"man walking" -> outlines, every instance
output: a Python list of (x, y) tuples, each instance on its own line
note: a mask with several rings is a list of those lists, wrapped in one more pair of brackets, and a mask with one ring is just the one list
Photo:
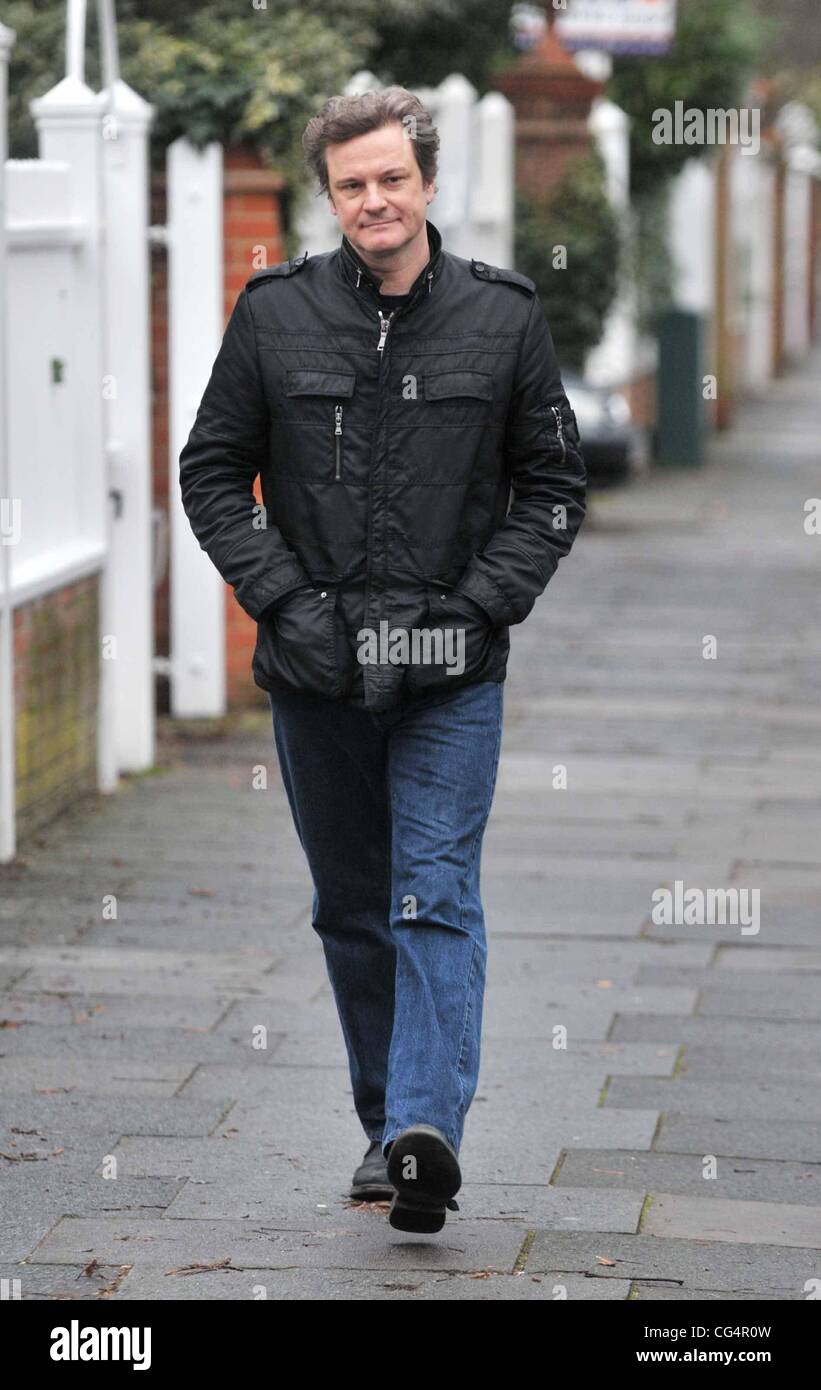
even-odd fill
[[(332, 98), (305, 128), (304, 155), (341, 226), (342, 242), (335, 252), (293, 259), (251, 276), (236, 303), (180, 463), (181, 498), (195, 535), (258, 628), (252, 674), (270, 700), (278, 758), (295, 825), (314, 883), (312, 922), (322, 941), (349, 1061), (354, 1106), (371, 1145), (354, 1177), (351, 1196), (391, 1198), (390, 1223), (401, 1231), (440, 1231), (461, 1183), (458, 1150), (478, 1079), (487, 946), (480, 892), (480, 854), (496, 781), (510, 627), (524, 620), (574, 540), (585, 514), (585, 468), (548, 327), (532, 281), (521, 274), (448, 254), (426, 211), (436, 189), (438, 134), (415, 95), (395, 86), (358, 96)], [(262, 519), (252, 489), (259, 472), (264, 506)]]

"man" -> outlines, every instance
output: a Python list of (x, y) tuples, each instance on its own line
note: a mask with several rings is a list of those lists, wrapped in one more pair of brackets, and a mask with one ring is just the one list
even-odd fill
[[(585, 468), (547, 324), (530, 278), (449, 254), (425, 212), (435, 192), (438, 136), (418, 98), (399, 86), (357, 96), (332, 98), (305, 129), (304, 154), (341, 225), (342, 245), (334, 252), (291, 260), (252, 276), (237, 301), (180, 464), (183, 505), (201, 545), (259, 627), (252, 674), (269, 696), (282, 779), (314, 883), (312, 920), (323, 946), (349, 1060), (354, 1105), (371, 1145), (354, 1177), (351, 1196), (391, 1198), (389, 1222), (400, 1230), (439, 1231), (462, 1181), (458, 1158), (466, 1114), (477, 1086), (487, 946), (479, 887), (480, 853), (499, 761), (509, 628), (524, 620), (574, 539), (585, 514)], [(264, 526), (251, 488), (261, 473)]]

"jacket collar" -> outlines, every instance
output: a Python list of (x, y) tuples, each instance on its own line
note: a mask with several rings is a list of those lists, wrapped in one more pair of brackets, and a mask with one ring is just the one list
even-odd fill
[[(366, 265), (348, 239), (343, 235), (339, 253), (340, 264), (345, 278), (355, 289), (367, 285), (376, 296), (380, 293), (383, 278)], [(409, 290), (410, 298), (407, 302), (408, 307), (420, 291), (426, 284), (429, 289), (441, 272), (443, 265), (442, 238), (439, 231), (432, 222), (426, 220), (426, 226), (430, 255), (428, 262)]]

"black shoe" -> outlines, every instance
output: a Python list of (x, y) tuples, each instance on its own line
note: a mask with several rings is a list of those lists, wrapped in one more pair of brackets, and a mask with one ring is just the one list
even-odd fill
[[(390, 1147), (387, 1163), (388, 1177), (396, 1190), (388, 1216), (390, 1224), (396, 1229), (419, 1233), (433, 1233), (443, 1228), (447, 1210), (459, 1211), (458, 1204), (452, 1199), (461, 1186), (461, 1171), (456, 1153), (441, 1131), (432, 1126), (420, 1123), (410, 1126), (399, 1134)], [(412, 1166), (406, 1160), (415, 1158), (415, 1177), (402, 1175)]]
[(360, 1166), (355, 1171), (349, 1197), (362, 1201), (390, 1200), (395, 1194), (395, 1189), (387, 1177), (387, 1160), (383, 1157), (381, 1140), (372, 1140)]

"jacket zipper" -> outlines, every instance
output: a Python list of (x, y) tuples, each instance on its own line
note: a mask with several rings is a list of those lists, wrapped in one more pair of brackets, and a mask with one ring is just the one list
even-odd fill
[(559, 408), (555, 406), (550, 406), (556, 420), (557, 434), (562, 450), (562, 462), (566, 462), (566, 447), (563, 430), (563, 422), (561, 417), (561, 413)]
[(335, 477), (337, 481), (341, 480), (342, 425), (343, 408), (340, 403), (335, 406), (335, 427), (334, 431), (335, 439)]
[(396, 311), (391, 311), (391, 313), (386, 319), (380, 310), (378, 310), (380, 323), (380, 338), (377, 347), (377, 351), (381, 354), (383, 350), (386, 339), (389, 329), (391, 321)]

